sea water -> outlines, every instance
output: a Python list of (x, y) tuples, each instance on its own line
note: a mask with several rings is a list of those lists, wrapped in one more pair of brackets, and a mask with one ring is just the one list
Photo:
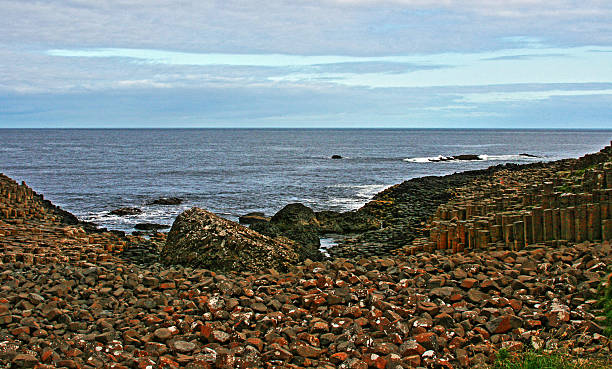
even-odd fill
[[(288, 203), (300, 202), (317, 210), (345, 211), (359, 208), (374, 195), (388, 186), (416, 177), (447, 174), (505, 163), (527, 163), (575, 157), (600, 150), (612, 140), (612, 130), (492, 130), (340, 129), (40, 129), (1, 129), (0, 134), (0, 171), (19, 181), (24, 181), (51, 201), (81, 218), (111, 229), (131, 231), (135, 224), (145, 222), (170, 224), (181, 211), (194, 206), (202, 207), (232, 220), (245, 213), (259, 211), (272, 215)], [(122, 207), (137, 207), (143, 210), (143, 214), (124, 217), (109, 215), (109, 211)], [(185, 202), (175, 206), (148, 205), (156, 197), (181, 197)], [(478, 154), (481, 160), (467, 161), (436, 161), (431, 159), (461, 154)], [(331, 159), (331, 155), (340, 155), (343, 159)], [(536, 159), (519, 154), (536, 155)]]

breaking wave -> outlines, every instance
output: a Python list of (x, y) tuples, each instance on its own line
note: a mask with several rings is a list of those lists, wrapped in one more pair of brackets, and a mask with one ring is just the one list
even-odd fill
[(471, 159), (461, 159), (455, 158), (458, 156), (441, 156), (443, 155), (428, 157), (424, 157), (406, 158), (402, 161), (418, 163), (441, 162), (449, 162), (472, 161), (528, 161), (541, 160), (542, 158), (532, 155), (527, 154), (509, 155), (494, 155), (481, 154), (475, 155), (478, 159), (475, 158)]

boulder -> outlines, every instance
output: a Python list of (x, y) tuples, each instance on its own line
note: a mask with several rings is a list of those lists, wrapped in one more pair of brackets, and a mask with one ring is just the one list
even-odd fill
[(297, 225), (302, 226), (313, 226), (317, 227), (319, 223), (312, 209), (300, 203), (293, 203), (287, 205), (273, 216), (270, 221), (274, 224), (284, 228), (289, 228)]
[(116, 209), (109, 212), (110, 215), (124, 216), (129, 215), (137, 215), (142, 213), (142, 210), (138, 208), (130, 207), (124, 207), (122, 208)]
[(319, 250), (320, 242), (320, 226), (313, 210), (300, 203), (293, 203), (286, 206), (278, 212), (266, 223), (256, 223), (251, 225), (251, 229), (273, 238), (281, 237), (285, 237), (298, 243), (296, 250), (301, 261), (306, 259), (317, 260), (322, 260), (323, 256)]
[(197, 208), (192, 208), (179, 215), (173, 224), (161, 253), (161, 260), (168, 264), (179, 264), (224, 272), (231, 271), (257, 271), (268, 268), (274, 268), (278, 270), (287, 270), (289, 266), (296, 264), (298, 260), (298, 256), (294, 250), (296, 245), (288, 239), (273, 239), (258, 233), (237, 223), (222, 218), (208, 211)]
[(163, 197), (152, 201), (147, 204), (152, 205), (180, 205), (183, 201), (183, 199), (176, 197)]

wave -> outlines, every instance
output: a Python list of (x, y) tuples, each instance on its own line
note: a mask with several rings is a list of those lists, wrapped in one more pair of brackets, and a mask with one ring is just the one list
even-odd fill
[(419, 163), (440, 162), (448, 162), (471, 161), (525, 161), (540, 160), (543, 158), (532, 155), (527, 154), (507, 155), (497, 155), (479, 154), (473, 156), (478, 158), (462, 159), (456, 157), (458, 156), (443, 156), (441, 155), (429, 157), (406, 158), (402, 161), (409, 162)]
[(365, 185), (338, 184), (331, 187), (350, 189), (343, 194), (347, 196), (333, 197), (327, 200), (328, 203), (342, 211), (348, 211), (355, 210), (361, 207), (371, 200), (373, 196), (390, 186), (388, 185), (375, 184)]
[(109, 214), (109, 211), (95, 211), (83, 214), (77, 214), (79, 218), (85, 221), (92, 222), (100, 226), (125, 231), (131, 231), (136, 224), (141, 223), (150, 223), (163, 224), (171, 226), (173, 221), (176, 216), (186, 209), (186, 206), (182, 206), (177, 208), (153, 209), (155, 208), (142, 207), (143, 212), (141, 214), (122, 216)]

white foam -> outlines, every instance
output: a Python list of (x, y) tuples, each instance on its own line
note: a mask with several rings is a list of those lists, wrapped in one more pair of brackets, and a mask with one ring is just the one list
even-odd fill
[(355, 190), (353, 194), (348, 194), (352, 197), (338, 197), (329, 199), (327, 203), (338, 205), (345, 210), (349, 211), (358, 209), (367, 203), (372, 197), (386, 188), (390, 186), (386, 185), (376, 184), (364, 185), (338, 184), (333, 187), (348, 188)]
[(409, 158), (403, 159), (404, 161), (409, 162), (423, 163), (432, 162), (438, 161), (445, 158), (444, 156), (438, 155), (440, 156), (432, 157), (425, 157)]
[(335, 239), (329, 238), (320, 238), (320, 247), (319, 249), (322, 254), (327, 257), (331, 257), (327, 250), (333, 247), (338, 245), (339, 244), (333, 240)]
[(448, 162), (471, 161), (515, 161), (519, 160), (523, 161), (528, 160), (538, 160), (542, 158), (520, 155), (495, 155), (479, 154), (478, 157), (481, 160), (449, 160), (454, 155), (448, 156), (442, 156), (442, 155), (430, 157), (426, 157), (406, 158), (402, 161), (409, 162), (419, 163), (440, 162)]

